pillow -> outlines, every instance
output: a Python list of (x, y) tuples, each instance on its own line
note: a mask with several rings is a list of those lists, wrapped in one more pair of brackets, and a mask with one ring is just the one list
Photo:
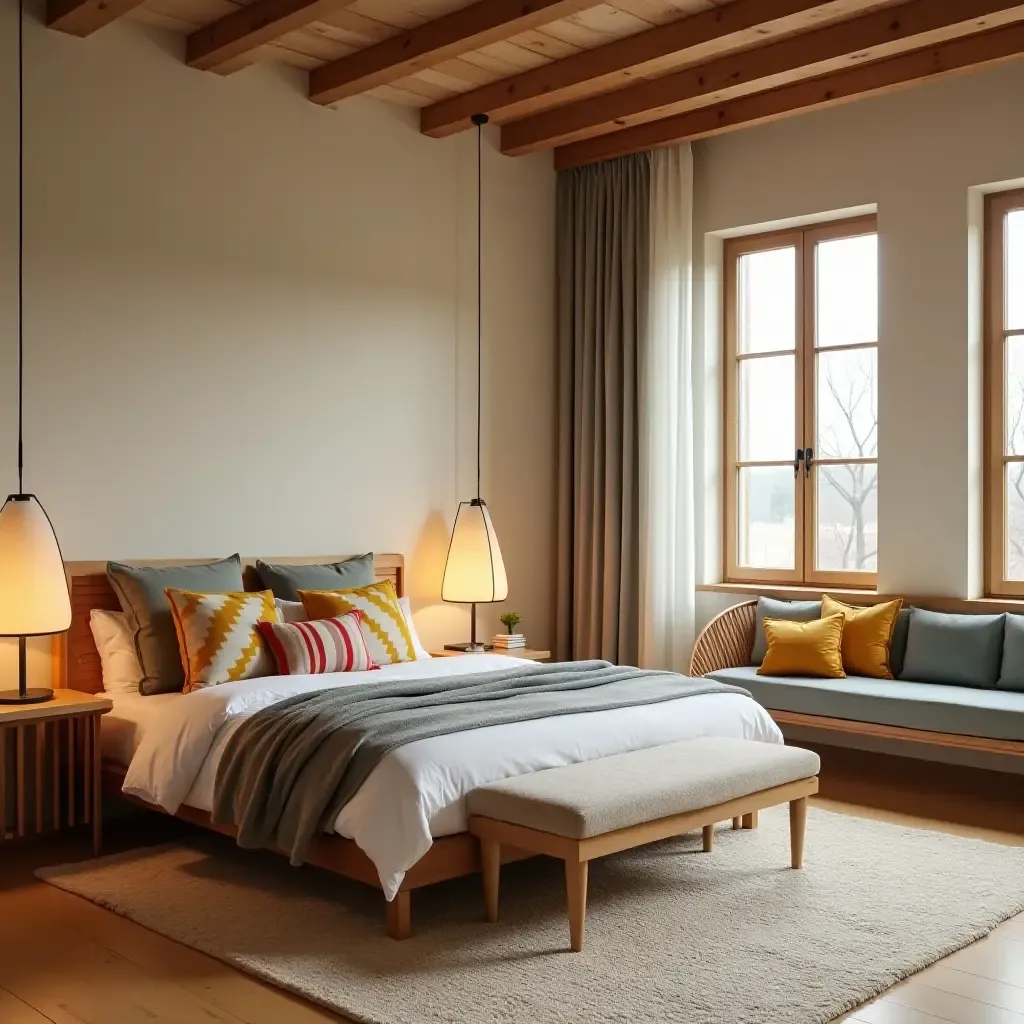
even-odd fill
[[(410, 599), (406, 596), (399, 598), (399, 603), (411, 637), (417, 660), (429, 659), (431, 655), (424, 647), (416, 629), (411, 610)], [(305, 609), (301, 601), (290, 601), (277, 598), (275, 602), (280, 620), (285, 623), (304, 622), (308, 620)]]
[(135, 651), (142, 669), (139, 691), (145, 695), (181, 691), (184, 684), (184, 675), (175, 626), (165, 588), (172, 588), (202, 592), (235, 592), (244, 590), (240, 557), (236, 555), (218, 562), (198, 565), (157, 567), (135, 567), (112, 562), (107, 564), (107, 576), (132, 629)]
[(306, 621), (307, 617), (304, 607), (300, 601), (293, 601), (276, 598), (275, 603), (277, 610), (279, 620), (285, 623), (292, 623)]
[(781, 620), (806, 622), (821, 617), (821, 601), (786, 601), (760, 597), (756, 607), (754, 640), (751, 656), (751, 664), (759, 665), (763, 661), (767, 648), (764, 624), (766, 617)]
[(431, 658), (431, 656), (424, 647), (418, 635), (412, 616), (410, 600), (406, 595), (398, 599), (413, 645), (415, 656), (415, 660), (422, 660)]
[(999, 676), (1001, 664), (1005, 615), (983, 615), (938, 613), (914, 607), (911, 613), (906, 652), (900, 679), (981, 688), (994, 687)]
[(258, 628), (259, 622), (280, 622), (271, 591), (255, 592), (199, 593), (168, 588), (166, 594), (170, 604), (179, 641), (181, 659), (184, 669), (184, 691), (188, 692), (210, 686), (273, 674), (275, 665)]
[(1024, 692), (1024, 615), (1007, 614), (1005, 618), (1005, 630), (1000, 673), (997, 683), (999, 689)]
[(822, 595), (822, 617), (838, 613), (844, 615), (845, 619), (842, 641), (842, 658), (844, 670), (847, 674), (885, 679), (894, 679), (890, 666), (890, 648), (898, 614), (902, 606), (902, 599), (864, 607), (849, 606), (827, 595)]
[(285, 624), (260, 621), (258, 628), (276, 663), (280, 675), (315, 674), (372, 670), (378, 668), (371, 659), (360, 629), (361, 612), (356, 611), (338, 617)]
[(809, 676), (827, 678), (845, 678), (842, 657), (842, 642), (845, 618), (841, 612), (807, 622), (799, 622), (767, 618), (764, 622), (768, 650), (756, 674), (768, 676)]
[(101, 662), (103, 690), (108, 693), (120, 693), (125, 692), (138, 693), (142, 672), (135, 650), (133, 636), (127, 617), (123, 612), (115, 612), (94, 608), (90, 614), (90, 627)]
[(335, 590), (357, 588), (372, 585), (375, 581), (374, 560), (372, 552), (361, 556), (334, 563), (315, 565), (298, 565), (272, 564), (257, 560), (256, 569), (264, 588), (271, 589), (277, 598), (292, 601), (299, 601), (299, 590)]
[(360, 626), (370, 657), (376, 665), (384, 665), (417, 660), (416, 651), (392, 581), (384, 580), (366, 587), (339, 591), (299, 591), (309, 619), (331, 618), (358, 610), (363, 613)]
[(897, 616), (890, 648), (889, 664), (894, 677), (898, 679), (902, 672), (906, 651), (911, 613), (913, 609), (909, 607), (903, 607)]

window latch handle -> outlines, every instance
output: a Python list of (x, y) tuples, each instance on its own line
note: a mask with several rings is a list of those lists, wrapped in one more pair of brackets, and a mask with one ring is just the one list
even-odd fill
[(804, 450), (798, 448), (796, 451), (794, 465), (794, 474), (795, 478), (799, 477), (800, 468), (804, 458)]
[(812, 448), (807, 448), (804, 452), (805, 457), (804, 461), (805, 475), (809, 477), (814, 457), (814, 452)]

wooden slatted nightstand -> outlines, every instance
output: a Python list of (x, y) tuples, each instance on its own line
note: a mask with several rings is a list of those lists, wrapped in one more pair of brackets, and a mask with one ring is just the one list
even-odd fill
[(482, 653), (491, 654), (499, 654), (511, 657), (540, 662), (551, 661), (551, 651), (537, 650), (525, 648), (505, 650), (492, 649), (482, 652), (468, 652), (448, 650), (429, 651), (432, 657), (446, 657), (469, 656)]
[(58, 831), (80, 825), (92, 826), (93, 853), (99, 855), (102, 845), (102, 809), (100, 720), (113, 706), (109, 698), (68, 689), (57, 689), (53, 700), (33, 705), (0, 706), (0, 846), (9, 841)]

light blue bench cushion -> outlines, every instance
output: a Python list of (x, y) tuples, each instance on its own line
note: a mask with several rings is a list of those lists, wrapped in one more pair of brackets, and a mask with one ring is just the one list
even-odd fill
[(711, 673), (711, 678), (746, 688), (762, 706), (770, 709), (931, 731), (996, 739), (1024, 741), (1024, 693), (1005, 690), (975, 688), (850, 676), (843, 679), (821, 679), (758, 676), (754, 667), (742, 666)]

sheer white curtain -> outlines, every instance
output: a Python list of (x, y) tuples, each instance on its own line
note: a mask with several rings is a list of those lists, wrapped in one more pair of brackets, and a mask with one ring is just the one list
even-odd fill
[(689, 144), (652, 151), (650, 193), (650, 284), (647, 335), (642, 348), (640, 419), (640, 666), (685, 671), (695, 638), (695, 559), (694, 540), (692, 352), (692, 157)]

